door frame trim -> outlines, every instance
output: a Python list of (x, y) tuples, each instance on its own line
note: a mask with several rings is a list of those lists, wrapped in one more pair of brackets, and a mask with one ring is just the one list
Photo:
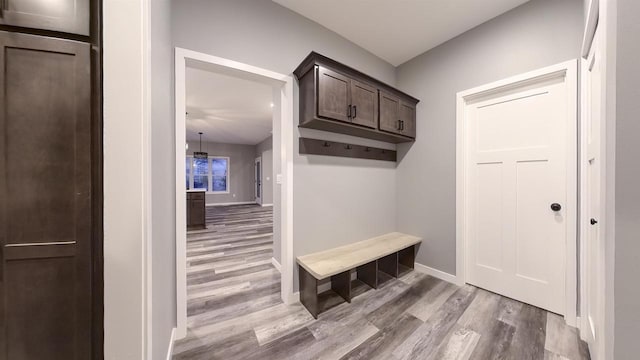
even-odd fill
[[(254, 180), (257, 180), (257, 173), (255, 173), (255, 164), (259, 163), (260, 165), (260, 186), (262, 186), (262, 174), (263, 176), (262, 170), (263, 172), (262, 165), (262, 156), (259, 156), (255, 158), (254, 163)], [(263, 189), (261, 187), (260, 190), (260, 197), (258, 197), (257, 184), (254, 184), (254, 193), (255, 203), (260, 205), (262, 206)]]
[(577, 194), (578, 184), (577, 171), (578, 167), (577, 158), (578, 145), (577, 140), (577, 126), (578, 122), (577, 103), (577, 59), (561, 63), (504, 79), (457, 93), (456, 102), (456, 228), (456, 274), (458, 285), (466, 284), (467, 223), (468, 198), (465, 190), (468, 177), (466, 169), (468, 164), (467, 153), (467, 146), (468, 138), (465, 117), (466, 113), (465, 108), (469, 102), (484, 96), (500, 93), (561, 76), (565, 76), (565, 83), (568, 96), (568, 113), (567, 122), (569, 126), (567, 130), (569, 138), (567, 143), (569, 151), (567, 158), (568, 171), (567, 176), (567, 203), (574, 205), (566, 207), (566, 218), (568, 223), (565, 267), (566, 271), (565, 288), (565, 322), (571, 326), (576, 326), (577, 319)]
[(581, 56), (586, 59), (588, 56), (595, 36), (596, 28), (598, 24), (599, 14), (599, 0), (589, 0), (587, 7), (587, 15), (584, 29), (583, 34), (583, 38), (581, 48)]
[(186, 96), (185, 75), (187, 64), (193, 65), (214, 72), (267, 84), (273, 86), (274, 102), (274, 148), (280, 151), (280, 174), (278, 174), (276, 183), (280, 185), (281, 241), (281, 258), (282, 262), (281, 295), (284, 304), (294, 303), (293, 284), (293, 166), (294, 108), (293, 77), (243, 63), (182, 48), (175, 47), (175, 116), (176, 214), (176, 339), (184, 338), (187, 333), (187, 296), (186, 273), (186, 195), (184, 187), (185, 151)]

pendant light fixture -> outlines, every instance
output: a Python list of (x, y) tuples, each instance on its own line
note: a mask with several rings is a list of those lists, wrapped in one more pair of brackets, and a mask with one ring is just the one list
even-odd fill
[(196, 152), (193, 153), (194, 160), (195, 159), (208, 159), (208, 153), (204, 152), (202, 152), (202, 137), (203, 133), (201, 132), (199, 132), (200, 140), (200, 151)]

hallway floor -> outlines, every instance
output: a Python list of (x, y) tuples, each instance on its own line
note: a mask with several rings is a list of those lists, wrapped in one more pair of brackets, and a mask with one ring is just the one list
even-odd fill
[(174, 359), (382, 359), (390, 360), (411, 359), (565, 359), (576, 360), (589, 359), (586, 344), (579, 339), (576, 329), (567, 327), (560, 316), (471, 286), (459, 287), (414, 271), (405, 274), (398, 279), (388, 278), (376, 291), (358, 282), (354, 291), (357, 295), (350, 304), (327, 299), (328, 310), (315, 319), (299, 303), (287, 307), (280, 301), (280, 273), (272, 266), (272, 208), (249, 205), (221, 207), (208, 207), (207, 212), (208, 230), (189, 232), (187, 245), (188, 333), (186, 338), (176, 342), (174, 349)]

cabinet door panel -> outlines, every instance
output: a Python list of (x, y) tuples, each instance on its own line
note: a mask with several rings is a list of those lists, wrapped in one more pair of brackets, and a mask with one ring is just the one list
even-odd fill
[(378, 110), (378, 96), (376, 88), (352, 79), (350, 88), (351, 92), (351, 103), (353, 107), (352, 116), (352, 121), (353, 123), (373, 128), (377, 128)]
[(191, 202), (191, 208), (192, 226), (205, 226), (205, 200), (193, 199)]
[(1, 24), (72, 33), (83, 35), (89, 35), (90, 12), (89, 8), (90, 0), (0, 0), (3, 7), (0, 19)]
[(190, 195), (191, 194), (187, 194), (186, 208), (187, 214), (186, 213), (187, 219), (187, 221), (186, 222), (188, 227), (193, 225), (193, 223), (191, 211), (192, 201)]
[(348, 114), (350, 78), (322, 67), (318, 67), (318, 116), (335, 120), (350, 122)]
[(72, 41), (14, 33), (0, 32), (0, 146), (0, 279), (0, 359), (90, 359), (91, 355), (92, 314), (91, 261), (92, 209), (90, 79), (90, 45)]
[(416, 110), (415, 105), (402, 101), (400, 103), (400, 120), (402, 121), (401, 132), (402, 134), (410, 137), (415, 138), (416, 134)]
[(400, 114), (400, 98), (382, 91), (379, 92), (380, 110), (380, 119), (379, 126), (380, 130), (398, 134), (402, 133), (399, 126)]

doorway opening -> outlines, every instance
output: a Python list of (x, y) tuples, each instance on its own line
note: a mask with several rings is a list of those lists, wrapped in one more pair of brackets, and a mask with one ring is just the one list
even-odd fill
[[(176, 304), (177, 319), (176, 339), (185, 338), (188, 328), (201, 318), (213, 316), (211, 311), (223, 311), (224, 303), (215, 300), (223, 293), (234, 291), (250, 299), (253, 291), (288, 304), (293, 301), (292, 215), (293, 81), (291, 77), (237, 62), (176, 47), (175, 58), (176, 140)], [(254, 281), (258, 289), (245, 280), (251, 276), (261, 276), (265, 281)]]

